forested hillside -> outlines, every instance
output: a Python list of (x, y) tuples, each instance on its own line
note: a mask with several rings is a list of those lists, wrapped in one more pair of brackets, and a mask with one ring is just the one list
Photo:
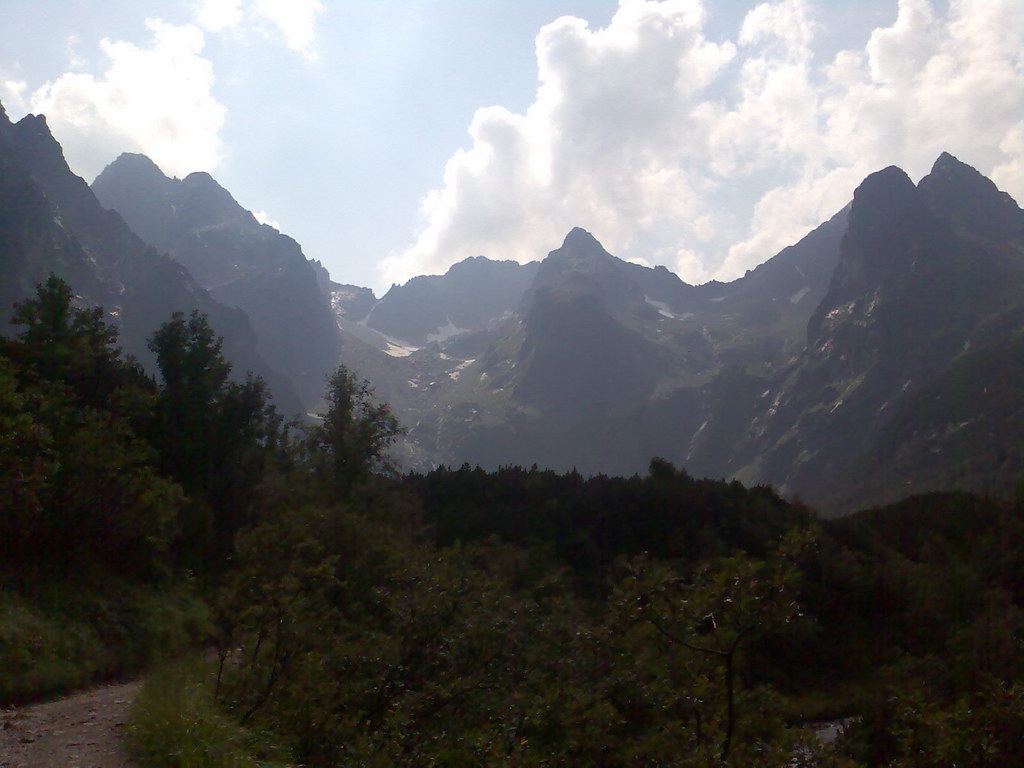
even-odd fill
[[(664, 460), (653, 459), (646, 475), (622, 478), (509, 467), (491, 473), (469, 466), (401, 477), (388, 467), (387, 450), (399, 432), (393, 415), (358, 377), (341, 368), (326, 381), (324, 419), (306, 428), (283, 421), (258, 378), (232, 379), (215, 330), (201, 314), (171, 316), (148, 340), (161, 376), (152, 378), (121, 353), (101, 310), (76, 308), (71, 287), (51, 276), (13, 315), (17, 335), (0, 346), (0, 481), (3, 590), (0, 595), (0, 698), (20, 700), (139, 669), (175, 654), (174, 666), (151, 674), (138, 706), (131, 742), (141, 765), (227, 765), (300, 763), (311, 766), (533, 766), (784, 765), (895, 766), (1012, 765), (1024, 760), (1024, 499), (995, 501), (960, 493), (921, 496), (829, 523), (767, 488), (696, 479)], [(817, 743), (808, 722), (849, 718), (845, 736), (828, 748)]]

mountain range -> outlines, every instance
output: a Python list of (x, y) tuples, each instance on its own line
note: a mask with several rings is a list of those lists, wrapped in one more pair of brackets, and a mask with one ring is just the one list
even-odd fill
[(291, 378), (269, 364), (260, 349), (260, 345), (246, 312), (216, 300), (191, 275), (183, 265), (143, 241), (116, 212), (103, 208), (85, 181), (71, 172), (43, 117), (30, 115), (13, 124), (0, 104), (0, 308), (0, 332), (11, 333), (11, 306), (32, 294), (36, 285), (55, 272), (72, 286), (79, 304), (103, 306), (108, 320), (119, 327), (122, 347), (152, 372), (156, 361), (146, 341), (175, 312), (202, 312), (224, 340), (224, 353), (233, 365), (233, 376), (242, 377), (250, 371), (266, 380), (280, 407), (289, 413), (303, 409)]
[(438, 464), (521, 465), (610, 474), (642, 473), (657, 455), (695, 474), (772, 485), (835, 514), (920, 491), (955, 487), (1009, 494), (1024, 465), (1024, 211), (982, 174), (946, 153), (917, 185), (900, 168), (888, 167), (864, 179), (846, 207), (797, 242), (734, 282), (689, 285), (663, 267), (648, 268), (613, 257), (584, 229), (575, 228), (547, 257), (527, 265), (476, 256), (456, 264), (444, 275), (420, 276), (377, 297), (368, 289), (336, 282), (289, 237), (258, 221), (205, 172), (174, 180), (142, 155), (121, 155), (90, 186), (70, 172), (42, 117), (29, 116), (13, 125), (0, 110), (0, 301), (9, 308), (52, 270), (69, 280), (82, 302), (101, 304), (120, 327), (125, 349), (152, 366), (145, 339), (173, 310), (206, 312), (238, 374), (249, 369), (266, 378), (282, 411), (316, 412), (325, 375), (340, 362), (367, 378), (407, 428), (397, 458), (406, 468), (425, 469)]

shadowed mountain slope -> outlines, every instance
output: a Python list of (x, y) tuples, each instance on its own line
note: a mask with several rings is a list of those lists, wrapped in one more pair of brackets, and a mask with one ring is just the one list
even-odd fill
[[(806, 351), (771, 387), (770, 406), (755, 417), (745, 449), (746, 467), (735, 467), (741, 480), (770, 482), (814, 500), (834, 498), (839, 487), (852, 488), (870, 461), (858, 457), (877, 456), (883, 435), (903, 435), (908, 414), (922, 410), (922, 400), (936, 378), (962, 378), (952, 367), (973, 365), (960, 360), (982, 334), (989, 345), (1009, 342), (1018, 329), (1012, 309), (1024, 303), (1024, 258), (1014, 235), (1020, 209), (975, 170), (944, 154), (918, 187), (899, 168), (889, 168), (868, 177), (856, 191), (838, 264), (827, 294), (809, 322)], [(984, 398), (964, 405), (981, 416), (990, 406)], [(920, 477), (904, 481), (923, 488), (927, 483)], [(950, 455), (950, 465), (966, 458)], [(934, 443), (927, 450), (943, 451), (942, 446)]]
[(207, 315), (211, 325), (224, 339), (224, 352), (238, 378), (250, 370), (266, 379), (282, 412), (293, 413), (302, 407), (288, 379), (267, 363), (257, 350), (256, 339), (245, 313), (216, 301), (191, 276), (186, 269), (141, 241), (117, 213), (103, 209), (83, 180), (71, 172), (43, 117), (30, 115), (13, 125), (0, 110), (0, 244), (0, 297), (5, 307), (3, 321), (9, 320), (11, 304), (32, 294), (35, 285), (52, 272), (68, 281), (82, 304), (101, 305), (120, 330), (122, 346), (153, 372), (155, 361), (145, 341), (174, 311), (199, 311)]
[(288, 373), (307, 408), (320, 402), (325, 376), (337, 365), (341, 344), (328, 296), (320, 287), (315, 265), (307, 260), (294, 240), (259, 222), (207, 173), (194, 173), (181, 180), (168, 178), (146, 156), (123, 154), (96, 178), (91, 188), (104, 206), (117, 211), (144, 240), (186, 267), (217, 301), (244, 310), (253, 324), (261, 354), (277, 369)]

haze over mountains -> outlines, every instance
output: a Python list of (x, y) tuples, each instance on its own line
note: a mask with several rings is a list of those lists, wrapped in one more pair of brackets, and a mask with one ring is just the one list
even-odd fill
[(572, 229), (559, 248), (527, 265), (477, 256), (454, 265), (445, 275), (418, 277), (378, 298), (365, 288), (335, 282), (288, 237), (260, 223), (207, 174), (170, 179), (142, 155), (122, 155), (89, 186), (70, 172), (42, 117), (27, 117), (13, 125), (0, 112), (0, 298), (8, 309), (52, 270), (68, 280), (84, 302), (102, 304), (121, 328), (124, 347), (149, 365), (144, 339), (175, 310), (207, 312), (238, 375), (249, 369), (266, 378), (282, 411), (317, 410), (323, 378), (340, 361), (371, 381), (408, 430), (399, 455), (405, 466), (531, 464), (586, 473), (629, 474), (642, 471), (659, 455), (695, 474), (772, 484), (835, 512), (930, 489), (960, 487), (1006, 494), (1024, 463), (1024, 211), (973, 168), (944, 153), (917, 186), (899, 168), (885, 168), (862, 181), (847, 208), (736, 282), (689, 285), (664, 268), (649, 269), (614, 257), (583, 229)]
[(121, 331), (121, 345), (152, 371), (156, 362), (145, 341), (174, 311), (204, 313), (224, 339), (224, 352), (233, 364), (236, 378), (250, 371), (266, 379), (283, 411), (290, 412), (302, 407), (291, 379), (271, 366), (260, 353), (258, 341), (246, 312), (216, 301), (182, 265), (147, 244), (127, 226), (121, 216), (102, 207), (85, 182), (70, 171), (42, 116), (28, 116), (13, 125), (0, 105), (0, 302), (5, 308), (0, 325), (8, 333), (12, 304), (30, 295), (37, 284), (53, 271), (72, 285), (81, 303), (102, 306)]
[(333, 314), (318, 284), (315, 265), (307, 261), (296, 241), (259, 222), (206, 173), (194, 173), (181, 180), (168, 178), (144, 155), (123, 154), (93, 181), (92, 190), (103, 207), (117, 211), (147, 243), (184, 266), (216, 301), (244, 310), (256, 331), (261, 354), (277, 370), (287, 372), (304, 404), (311, 408), (320, 400), (325, 375), (337, 365), (340, 342)]

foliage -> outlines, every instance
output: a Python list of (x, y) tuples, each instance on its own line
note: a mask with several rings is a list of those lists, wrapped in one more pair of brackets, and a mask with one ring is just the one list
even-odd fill
[(181, 557), (194, 569), (216, 575), (224, 569), (237, 531), (250, 522), (256, 491), (268, 460), (285, 436), (281, 421), (269, 400), (264, 382), (249, 375), (242, 383), (229, 381), (231, 367), (222, 354), (222, 339), (217, 337), (204, 316), (194, 311), (187, 320), (178, 312), (153, 335), (149, 346), (156, 355), (163, 382), (155, 404), (152, 434), (160, 455), (161, 470), (181, 484), (190, 499), (182, 517)]
[(147, 768), (250, 768), (257, 763), (268, 768), (287, 762), (284, 751), (238, 725), (215, 707), (211, 696), (209, 670), (200, 665), (177, 662), (169, 664), (149, 675), (135, 704), (128, 738), (130, 750), (135, 761)]
[[(314, 765), (472, 765), (655, 764), (692, 751), (696, 765), (716, 758), (727, 718), (720, 668), (695, 654), (685, 662), (654, 652), (658, 639), (648, 623), (622, 611), (624, 586), (606, 609), (584, 610), (558, 566), (539, 553), (489, 541), (437, 549), (421, 537), (414, 522), (384, 523), (358, 511), (312, 504), (272, 513), (240, 541), (237, 570), (219, 608), (220, 700), (244, 724), (259, 723), (287, 735), (297, 758)], [(741, 596), (727, 585), (743, 584), (744, 612), (753, 624), (743, 637), (784, 618), (760, 607), (769, 603), (783, 614), (793, 601), (775, 599), (794, 576), (781, 555), (769, 565), (740, 559), (723, 561), (712, 578), (703, 575), (690, 585), (703, 604), (733, 605)], [(786, 756), (796, 741), (779, 719), (748, 717), (736, 744), (739, 755)], [(742, 689), (739, 706), (758, 710), (771, 697), (767, 691)], [(680, 710), (689, 713), (699, 700), (700, 738), (680, 722)], [(635, 563), (629, 586), (635, 586), (639, 565)]]
[[(680, 709), (687, 712), (694, 731), (692, 742), (699, 749), (712, 742), (707, 733), (720, 733), (719, 757), (723, 763), (729, 758), (739, 718), (736, 706), (737, 669), (743, 644), (786, 625), (801, 614), (796, 591), (797, 561), (802, 551), (813, 543), (806, 533), (793, 532), (767, 561), (755, 561), (741, 555), (706, 564), (692, 577), (683, 576), (667, 564), (653, 563), (645, 556), (626, 563), (627, 578), (612, 599), (627, 625), (646, 624), (645, 643), (649, 649), (667, 644), (669, 654), (688, 656), (685, 674), (702, 679)], [(679, 665), (671, 658), (662, 679), (673, 679), (671, 668)], [(687, 692), (687, 685), (676, 683), (672, 688), (681, 693)], [(720, 700), (717, 710), (705, 705)], [(719, 690), (713, 689), (715, 679), (720, 680)]]
[(132, 363), (126, 363), (120, 359), (120, 352), (116, 347), (117, 331), (103, 321), (103, 311), (99, 308), (72, 308), (72, 289), (52, 274), (37, 290), (35, 297), (15, 306), (12, 323), (26, 327), (18, 336), (19, 345), (11, 349), (24, 365), (33, 369), (41, 379), (66, 385), (82, 405), (99, 408), (112, 406), (128, 380), (141, 381), (141, 371)]
[[(162, 374), (158, 383), (121, 355), (100, 310), (76, 308), (71, 288), (52, 277), (15, 314), (25, 329), (0, 352), (0, 699), (38, 695), (149, 664), (164, 653), (213, 639), (216, 667), (174, 666), (152, 676), (140, 700), (133, 739), (144, 765), (232, 766), (292, 758), (311, 766), (694, 766), (803, 764), (829, 766), (1009, 765), (1024, 761), (1024, 497), (1009, 505), (966, 494), (931, 494), (826, 523), (767, 489), (695, 478), (657, 458), (646, 477), (614, 478), (508, 467), (492, 473), (466, 466), (396, 479), (387, 455), (400, 430), (387, 404), (375, 403), (369, 384), (342, 367), (328, 379), (323, 420), (306, 428), (282, 423), (258, 378), (233, 379), (216, 334), (202, 315), (174, 315), (150, 340)], [(852, 718), (846, 734), (826, 750), (801, 725), (822, 715)]]
[[(215, 496), (209, 487), (194, 487), (189, 495), (163, 463), (172, 433), (159, 427), (160, 405), (170, 397), (116, 348), (117, 332), (103, 321), (102, 310), (75, 307), (71, 288), (53, 276), (38, 288), (36, 296), (16, 307), (14, 321), (25, 327), (15, 339), (0, 341), (0, 585), (0, 697), (11, 698), (38, 695), (141, 667), (162, 652), (195, 642), (205, 631), (185, 569), (182, 533), (189, 510)], [(255, 494), (257, 472), (241, 478), (243, 449), (262, 450), (250, 427), (253, 412), (267, 414), (260, 382), (232, 385), (222, 381), (216, 397), (220, 425), (233, 436), (219, 444), (228, 458), (211, 488), (222, 489), (235, 482), (241, 496)], [(229, 539), (242, 523), (228, 515), (237, 509), (225, 503), (214, 529)], [(208, 552), (209, 540), (199, 542)]]
[(0, 420), (5, 425), (0, 475), (0, 532), (6, 561), (14, 564), (45, 561), (63, 575), (81, 567), (101, 568), (135, 576), (154, 576), (164, 559), (162, 554), (173, 537), (182, 494), (178, 486), (155, 471), (153, 448), (139, 435), (139, 425), (152, 401), (153, 386), (132, 361), (123, 361), (115, 345), (116, 332), (104, 324), (98, 311), (72, 308), (70, 288), (52, 277), (39, 290), (36, 298), (19, 305), (14, 320), (28, 325), (15, 341), (4, 342), (0, 353)]
[(735, 548), (761, 555), (787, 530), (810, 519), (809, 511), (786, 503), (768, 487), (744, 488), (741, 484), (693, 478), (662, 459), (653, 459), (648, 477), (620, 478), (601, 476), (586, 478), (575, 472), (560, 475), (552, 471), (506, 467), (492, 473), (465, 465), (456, 471), (441, 467), (424, 476), (410, 475), (405, 484), (422, 500), (424, 519), (435, 527), (438, 544), (498, 536), (507, 541), (522, 544), (542, 542), (553, 545), (560, 558), (579, 572), (595, 576), (623, 554), (647, 552), (655, 556), (695, 561), (726, 555)]
[(41, 582), (35, 578), (30, 585), (17, 585), (10, 578), (0, 593), (0, 702), (13, 702), (67, 691), (95, 680), (125, 675), (170, 654), (186, 651), (210, 632), (207, 607), (187, 585), (153, 587), (106, 581), (101, 584), (83, 584), (79, 582)]
[(388, 405), (373, 402), (371, 385), (342, 366), (328, 377), (325, 399), (330, 407), (319, 425), (310, 430), (308, 444), (313, 474), (323, 485), (326, 492), (336, 499), (344, 499), (369, 472), (388, 470), (386, 451), (401, 432), (397, 419), (392, 413)]
[(0, 525), (2, 547), (9, 556), (22, 547), (33, 535), (44, 504), (48, 474), (54, 470), (54, 458), (51, 435), (28, 408), (29, 396), (19, 391), (14, 367), (5, 357), (0, 357), (0, 489), (5, 500)]

